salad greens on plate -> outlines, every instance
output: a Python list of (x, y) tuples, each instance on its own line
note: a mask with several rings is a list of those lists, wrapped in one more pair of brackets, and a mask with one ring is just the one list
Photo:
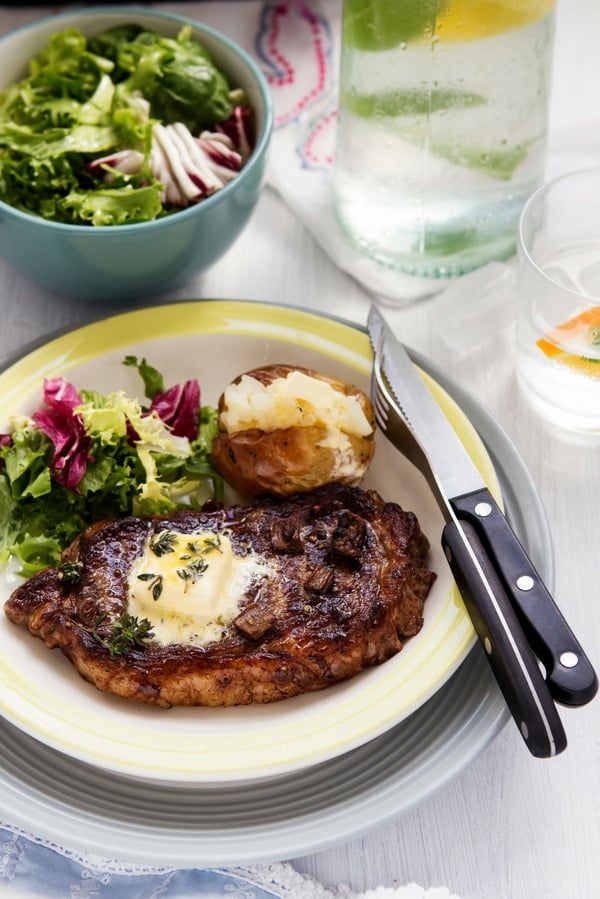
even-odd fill
[(29, 62), (29, 75), (0, 94), (0, 199), (20, 210), (66, 224), (117, 225), (150, 221), (198, 202), (225, 186), (241, 170), (253, 146), (252, 112), (243, 90), (231, 86), (186, 24), (175, 38), (167, 38), (133, 23), (116, 27), (89, 39), (73, 27), (54, 34), (45, 48)]
[(189, 380), (165, 390), (162, 375), (145, 360), (127, 355), (123, 364), (136, 367), (143, 381), (147, 405), (119, 391), (104, 395), (92, 390), (78, 390), (63, 378), (47, 378), (44, 382), (44, 405), (31, 416), (14, 416), (9, 433), (0, 434), (0, 564), (14, 557), (26, 577), (47, 566), (58, 566), (62, 550), (90, 523), (105, 518), (129, 514), (144, 515), (168, 513), (183, 508), (198, 508), (210, 497), (223, 498), (223, 482), (211, 464), (211, 443), (217, 431), (217, 409), (200, 403), (200, 389), (197, 380)]

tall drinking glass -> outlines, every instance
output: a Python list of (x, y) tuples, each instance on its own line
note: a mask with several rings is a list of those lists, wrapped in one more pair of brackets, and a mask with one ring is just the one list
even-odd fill
[(600, 434), (600, 167), (564, 175), (546, 184), (533, 194), (523, 210), (519, 232), (517, 280), (518, 292), (518, 362), (517, 369), (520, 382), (533, 407), (551, 422), (572, 430)]
[(518, 218), (526, 199), (543, 178), (554, 21), (554, 0), (344, 0), (339, 105), (333, 186), (336, 215), (343, 231), (359, 251), (391, 268), (428, 277), (459, 275), (494, 259), (503, 259), (514, 253)]

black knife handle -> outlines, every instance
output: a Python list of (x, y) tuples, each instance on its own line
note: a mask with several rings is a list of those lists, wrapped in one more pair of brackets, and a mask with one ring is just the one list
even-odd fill
[(484, 489), (450, 500), (458, 520), (468, 520), (477, 531), (498, 572), (511, 599), (530, 644), (545, 668), (548, 687), (555, 700), (567, 706), (580, 706), (590, 701), (598, 690), (598, 680), (592, 665), (543, 582), (540, 576), (488, 490)]
[(445, 525), (442, 536), (442, 544), (451, 569), (488, 660), (511, 713), (530, 752), (536, 757), (547, 758), (557, 755), (566, 748), (567, 740), (560, 718), (538, 664), (504, 589), (475, 530), (466, 522), (457, 523), (451, 520)]

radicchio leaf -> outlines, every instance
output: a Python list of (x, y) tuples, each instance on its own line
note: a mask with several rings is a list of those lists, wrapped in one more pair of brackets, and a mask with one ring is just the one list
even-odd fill
[(255, 139), (252, 116), (250, 108), (245, 106), (236, 106), (233, 111), (229, 119), (214, 126), (216, 131), (220, 132), (227, 136), (231, 141), (233, 146), (241, 155), (245, 161), (250, 155), (254, 146)]
[(190, 440), (195, 440), (198, 436), (200, 416), (200, 389), (197, 380), (193, 379), (176, 385), (164, 392), (157, 393), (153, 398), (150, 408), (150, 412), (156, 412), (165, 424), (171, 428), (174, 435), (181, 437), (186, 437)]
[(107, 183), (111, 183), (114, 179), (113, 171), (115, 170), (125, 174), (137, 174), (141, 169), (143, 164), (144, 158), (143, 154), (135, 150), (129, 149), (124, 149), (93, 160), (86, 165), (86, 169), (92, 174), (101, 177)]
[(89, 452), (92, 442), (85, 432), (82, 416), (74, 414), (74, 409), (82, 404), (81, 398), (74, 387), (62, 378), (45, 378), (44, 383), (44, 398), (47, 408), (34, 413), (32, 417), (35, 424), (54, 444), (54, 453), (51, 463), (52, 476), (62, 486), (76, 491), (86, 469), (87, 464), (91, 459)]

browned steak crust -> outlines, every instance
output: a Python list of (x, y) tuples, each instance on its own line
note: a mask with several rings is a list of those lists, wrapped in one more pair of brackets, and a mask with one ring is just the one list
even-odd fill
[[(150, 519), (124, 518), (91, 526), (65, 551), (63, 561), (82, 562), (80, 580), (69, 586), (54, 569), (45, 569), (17, 589), (5, 604), (5, 612), (13, 622), (25, 625), (52, 648), (59, 647), (83, 677), (104, 691), (150, 704), (226, 706), (278, 700), (331, 685), (391, 657), (401, 649), (403, 639), (416, 634), (422, 626), (423, 603), (436, 576), (425, 565), (429, 544), (415, 516), (371, 491), (332, 485), (284, 500), (265, 501), (249, 507), (221, 507), (209, 502), (200, 512), (187, 511)], [(227, 532), (237, 553), (253, 552), (267, 558), (274, 573), (243, 599), (241, 614), (227, 627), (224, 639), (202, 646), (184, 643), (167, 645), (151, 642), (115, 658), (92, 634), (100, 616), (105, 616), (104, 631), (127, 607), (127, 579), (133, 560), (141, 554), (149, 534), (159, 534), (165, 530)]]

